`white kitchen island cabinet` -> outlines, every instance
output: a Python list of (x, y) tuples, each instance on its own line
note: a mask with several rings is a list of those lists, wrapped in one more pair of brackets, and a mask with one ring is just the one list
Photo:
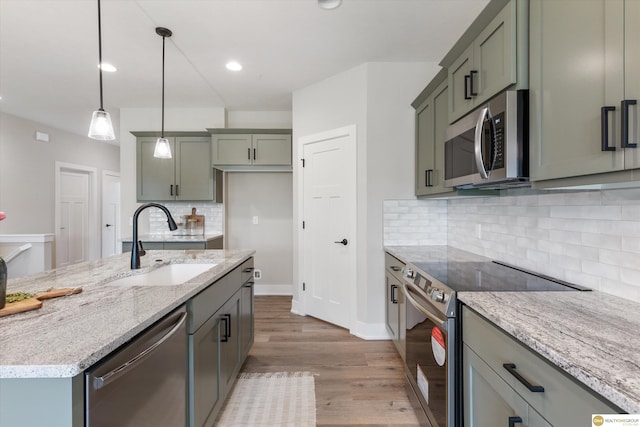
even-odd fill
[[(190, 392), (196, 387), (207, 390), (208, 398), (216, 400), (218, 407), (225, 393), (211, 394), (218, 389), (208, 385), (217, 382), (217, 357), (221, 357), (216, 348), (218, 341), (210, 342), (207, 338), (220, 338), (220, 317), (206, 315), (217, 311), (244, 295), (245, 277), (242, 272), (253, 259), (253, 251), (213, 250), (191, 251), (149, 251), (138, 271), (129, 270), (130, 254), (121, 254), (95, 261), (83, 263), (9, 281), (9, 292), (36, 292), (44, 288), (83, 287), (83, 293), (47, 301), (40, 310), (0, 318), (0, 425), (15, 427), (85, 427), (85, 371), (111, 355), (181, 305), (187, 304), (187, 332), (201, 329), (206, 332), (195, 334), (196, 340), (206, 344), (197, 353), (188, 354), (192, 363), (184, 366), (186, 376), (194, 371), (193, 361), (206, 359), (212, 370), (203, 370), (198, 383), (188, 382)], [(152, 271), (169, 263), (196, 263), (215, 264), (211, 268), (180, 285), (138, 286), (108, 285), (118, 278)], [(211, 413), (200, 399), (188, 404), (184, 422), (192, 418), (194, 406)], [(236, 374), (246, 357), (246, 352), (237, 352), (232, 369)], [(254, 321), (252, 315), (234, 319), (239, 328), (242, 321)], [(185, 355), (189, 350), (189, 343), (185, 338), (184, 346)]]
[[(598, 0), (582, 1), (560, 0), (531, 0), (530, 29), (530, 104), (531, 180), (537, 188), (598, 184), (611, 184), (640, 180), (640, 125), (638, 121), (640, 94), (640, 28), (637, 23), (640, 19), (640, 3), (636, 0)], [(571, 31), (567, 31), (567, 22), (571, 22)]]

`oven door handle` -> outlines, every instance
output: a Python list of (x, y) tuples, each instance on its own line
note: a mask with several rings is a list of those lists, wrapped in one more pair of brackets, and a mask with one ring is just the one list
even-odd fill
[(404, 292), (407, 299), (411, 304), (413, 306), (423, 314), (437, 325), (441, 327), (446, 330), (446, 322), (439, 318), (433, 313), (424, 308), (411, 294), (416, 293), (414, 290), (410, 289), (409, 285), (405, 283), (403, 287)]
[(483, 179), (488, 179), (488, 175), (484, 163), (482, 153), (482, 138), (485, 120), (491, 117), (488, 106), (481, 110), (475, 129), (474, 150), (476, 164), (478, 171)]

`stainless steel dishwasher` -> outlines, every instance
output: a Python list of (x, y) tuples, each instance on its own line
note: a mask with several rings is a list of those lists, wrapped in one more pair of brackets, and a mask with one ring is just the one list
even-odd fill
[(85, 373), (86, 427), (146, 427), (169, 426), (174, 427), (185, 426), (187, 422), (187, 379), (188, 365), (187, 352), (186, 307), (182, 306), (136, 337), (123, 348), (91, 368)]

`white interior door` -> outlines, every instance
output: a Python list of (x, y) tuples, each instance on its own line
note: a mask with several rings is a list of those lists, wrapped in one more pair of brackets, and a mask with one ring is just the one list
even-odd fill
[(118, 239), (121, 230), (120, 217), (120, 174), (113, 172), (104, 171), (102, 179), (102, 222), (101, 226), (102, 232), (102, 257), (106, 257), (117, 254), (122, 252), (121, 245), (118, 245)]
[(59, 175), (60, 183), (59, 192), (59, 225), (56, 237), (56, 252), (57, 266), (61, 267), (70, 264), (87, 260), (89, 245), (89, 174), (80, 172), (67, 170), (61, 170)]
[(301, 139), (304, 162), (303, 174), (303, 212), (304, 228), (302, 232), (302, 256), (305, 310), (307, 314), (346, 328), (351, 328), (355, 314), (353, 299), (356, 285), (355, 274), (356, 260), (355, 239), (356, 191), (355, 127), (336, 130)]

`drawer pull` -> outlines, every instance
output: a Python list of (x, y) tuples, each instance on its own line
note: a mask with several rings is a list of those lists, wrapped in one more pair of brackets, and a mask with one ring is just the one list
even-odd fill
[(522, 418), (517, 416), (508, 417), (509, 427), (515, 427), (515, 424), (518, 423), (522, 424)]
[(544, 392), (544, 387), (537, 385), (532, 384), (526, 379), (516, 371), (516, 365), (512, 363), (506, 363), (502, 366), (531, 392)]
[(395, 272), (397, 272), (401, 271), (401, 268), (397, 266), (391, 266), (390, 269)]

